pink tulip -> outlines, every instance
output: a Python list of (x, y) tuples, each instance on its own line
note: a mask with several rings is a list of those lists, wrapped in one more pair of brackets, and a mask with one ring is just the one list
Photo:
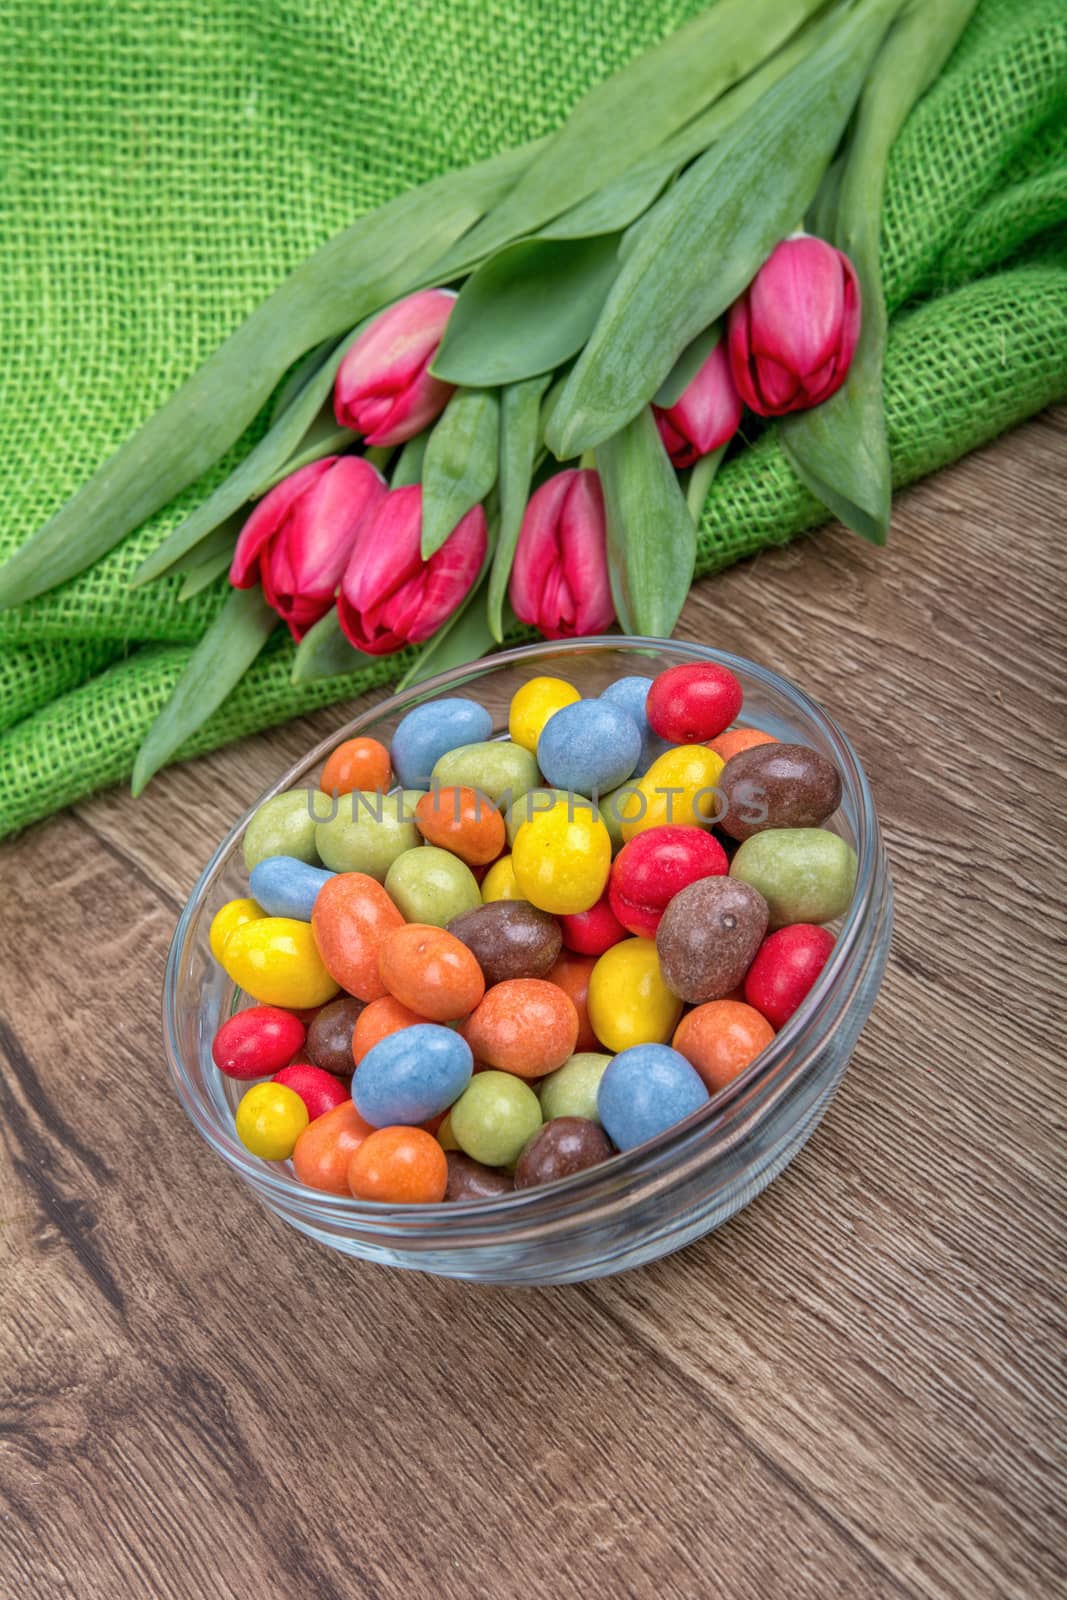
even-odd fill
[(675, 467), (681, 469), (691, 466), (699, 458), (725, 445), (736, 432), (741, 420), (742, 404), (730, 371), (729, 360), (724, 342), (720, 339), (674, 405), (668, 408), (653, 408), (660, 435)]
[(421, 557), (422, 486), (412, 485), (389, 492), (362, 526), (341, 582), (337, 608), (342, 629), (355, 648), (370, 654), (387, 654), (429, 638), (465, 599), (481, 571), (487, 548), (487, 527), (484, 509), (478, 504), (461, 519), (440, 549), (428, 561)]
[(860, 288), (854, 268), (846, 255), (822, 240), (802, 233), (780, 243), (730, 310), (728, 328), (729, 355), (733, 377), (744, 403), (760, 415), (771, 416), (811, 408), (830, 397), (845, 381), (859, 335), (861, 316)]
[(568, 469), (553, 476), (532, 495), (525, 512), (510, 579), (509, 594), (513, 609), (521, 621), (535, 625), (546, 638), (554, 639), (602, 632), (615, 620), (606, 557), (606, 526), (603, 496), (598, 474), (592, 469)]
[(275, 486), (258, 504), (240, 532), (229, 574), (231, 585), (244, 590), (261, 583), (266, 601), (287, 623), (295, 641), (330, 610), (360, 525), (387, 492), (383, 478), (369, 463), (357, 456), (330, 457), (308, 464)]
[(338, 424), (363, 434), (370, 446), (393, 446), (407, 441), (433, 422), (445, 406), (455, 387), (430, 376), (429, 367), (435, 357), (456, 297), (453, 293), (436, 288), (417, 292), (386, 310), (361, 334), (342, 360), (335, 383), (335, 411)]

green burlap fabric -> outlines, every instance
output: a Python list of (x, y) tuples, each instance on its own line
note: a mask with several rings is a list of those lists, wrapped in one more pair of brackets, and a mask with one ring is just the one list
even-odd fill
[[(0, 149), (6, 202), (0, 214), (0, 417), (6, 469), (0, 489), (0, 558), (32, 532), (296, 263), (355, 216), (419, 180), (552, 129), (584, 88), (700, 10), (702, 0), (466, 0), (417, 5), (353, 0), (64, 0), (59, 6), (0, 0)], [(911, 117), (893, 155), (886, 205), (883, 265), (893, 319), (886, 394), (896, 482), (903, 485), (953, 459), (1067, 392), (1067, 9), (1062, 0), (983, 0), (946, 71)], [(137, 746), (222, 597), (223, 581), (183, 606), (174, 581), (131, 592), (127, 582), (141, 559), (207, 490), (203, 483), (64, 588), (0, 617), (0, 836), (129, 773)], [(796, 479), (770, 434), (721, 473), (702, 520), (697, 571), (705, 574), (817, 524), (825, 515)], [(288, 683), (291, 649), (272, 647), (184, 753), (190, 754), (393, 678), (396, 664), (294, 690)]]

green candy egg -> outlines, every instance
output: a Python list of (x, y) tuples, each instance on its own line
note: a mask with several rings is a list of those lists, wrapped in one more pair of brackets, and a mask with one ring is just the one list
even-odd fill
[(601, 1078), (612, 1059), (611, 1055), (594, 1052), (580, 1052), (573, 1055), (555, 1071), (544, 1078), (538, 1091), (545, 1122), (563, 1116), (583, 1118), (598, 1123), (597, 1094)]
[(384, 795), (378, 792), (356, 791), (338, 797), (336, 814), (318, 824), (315, 831), (315, 843), (322, 863), (334, 872), (362, 872), (383, 883), (393, 862), (404, 853), (421, 844), (421, 837), (414, 820), (414, 810), (422, 791), (405, 791)]
[(517, 1160), (528, 1139), (542, 1124), (542, 1110), (537, 1096), (527, 1083), (513, 1074), (492, 1070), (476, 1073), (468, 1087), (451, 1108), (449, 1116), (452, 1137), (464, 1153), (488, 1166), (509, 1166)]
[(482, 905), (479, 886), (470, 869), (464, 862), (447, 850), (427, 845), (405, 851), (392, 862), (385, 878), (384, 888), (407, 921), (444, 927), (451, 919)]
[(477, 789), (495, 805), (507, 807), (538, 784), (540, 775), (534, 755), (523, 747), (507, 740), (474, 743), (457, 747), (439, 758), (432, 770), (432, 786), (463, 786)]
[(774, 929), (796, 923), (824, 924), (845, 913), (854, 893), (857, 865), (854, 849), (841, 836), (820, 828), (768, 829), (747, 839), (738, 849), (730, 866), (730, 875), (754, 887), (766, 899), (770, 913), (769, 928)]
[(332, 802), (318, 791), (301, 789), (280, 794), (267, 801), (257, 809), (247, 826), (243, 837), (242, 848), (245, 865), (249, 872), (262, 860), (276, 856), (288, 856), (316, 866), (321, 861), (316, 847), (317, 816), (325, 815)]

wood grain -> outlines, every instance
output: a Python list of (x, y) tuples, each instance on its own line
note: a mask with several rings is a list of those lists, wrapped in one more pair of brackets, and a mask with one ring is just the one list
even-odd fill
[(814, 1141), (769, 1192), (714, 1237), (644, 1271), (578, 1289), (486, 1290), (367, 1267), (331, 1256), (266, 1215), (198, 1140), (169, 1089), (159, 1036), (158, 991), (173, 921), (206, 855), (234, 813), (343, 714), (329, 711), (163, 775), (136, 804), (119, 791), (96, 798), (0, 850), (6, 937), (0, 981), (4, 1166), (0, 1168), (3, 1436), (0, 1452), (0, 1594), (95, 1600), (299, 1597), (660, 1597), (1035, 1600), (1067, 1580), (1063, 1511), (1063, 899), (1063, 500), (1067, 479), (1064, 414), (1046, 416), (899, 499), (886, 553), (832, 530), (734, 569), (694, 591), (679, 632), (753, 656), (797, 679), (852, 732), (875, 788), (897, 876), (898, 923), (886, 986), (836, 1103)]

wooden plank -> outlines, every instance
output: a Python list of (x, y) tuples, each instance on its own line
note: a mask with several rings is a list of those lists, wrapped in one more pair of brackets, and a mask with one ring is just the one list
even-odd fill
[(0, 970), (7, 1168), (0, 1169), (2, 1356), (9, 1416), (0, 1474), (13, 1514), (0, 1522), (0, 1592), (72, 1596), (451, 1595), (806, 1596), (1034, 1597), (1062, 1580), (1062, 1312), (1062, 969), (1063, 561), (1057, 514), (1066, 483), (1063, 413), (1041, 419), (899, 499), (890, 549), (878, 553), (837, 530), (760, 557), (696, 588), (679, 632), (753, 656), (795, 678), (845, 723), (873, 780), (894, 864), (899, 918), (886, 987), (832, 1112), (806, 1152), (762, 1199), (715, 1237), (643, 1272), (579, 1289), (522, 1293), (443, 1283), (346, 1263), (298, 1237), (259, 1209), (189, 1129), (168, 1087), (158, 1035), (158, 986), (175, 913), (233, 813), (349, 710), (331, 710), (164, 774), (136, 804), (116, 790), (0, 849), (10, 947)]

